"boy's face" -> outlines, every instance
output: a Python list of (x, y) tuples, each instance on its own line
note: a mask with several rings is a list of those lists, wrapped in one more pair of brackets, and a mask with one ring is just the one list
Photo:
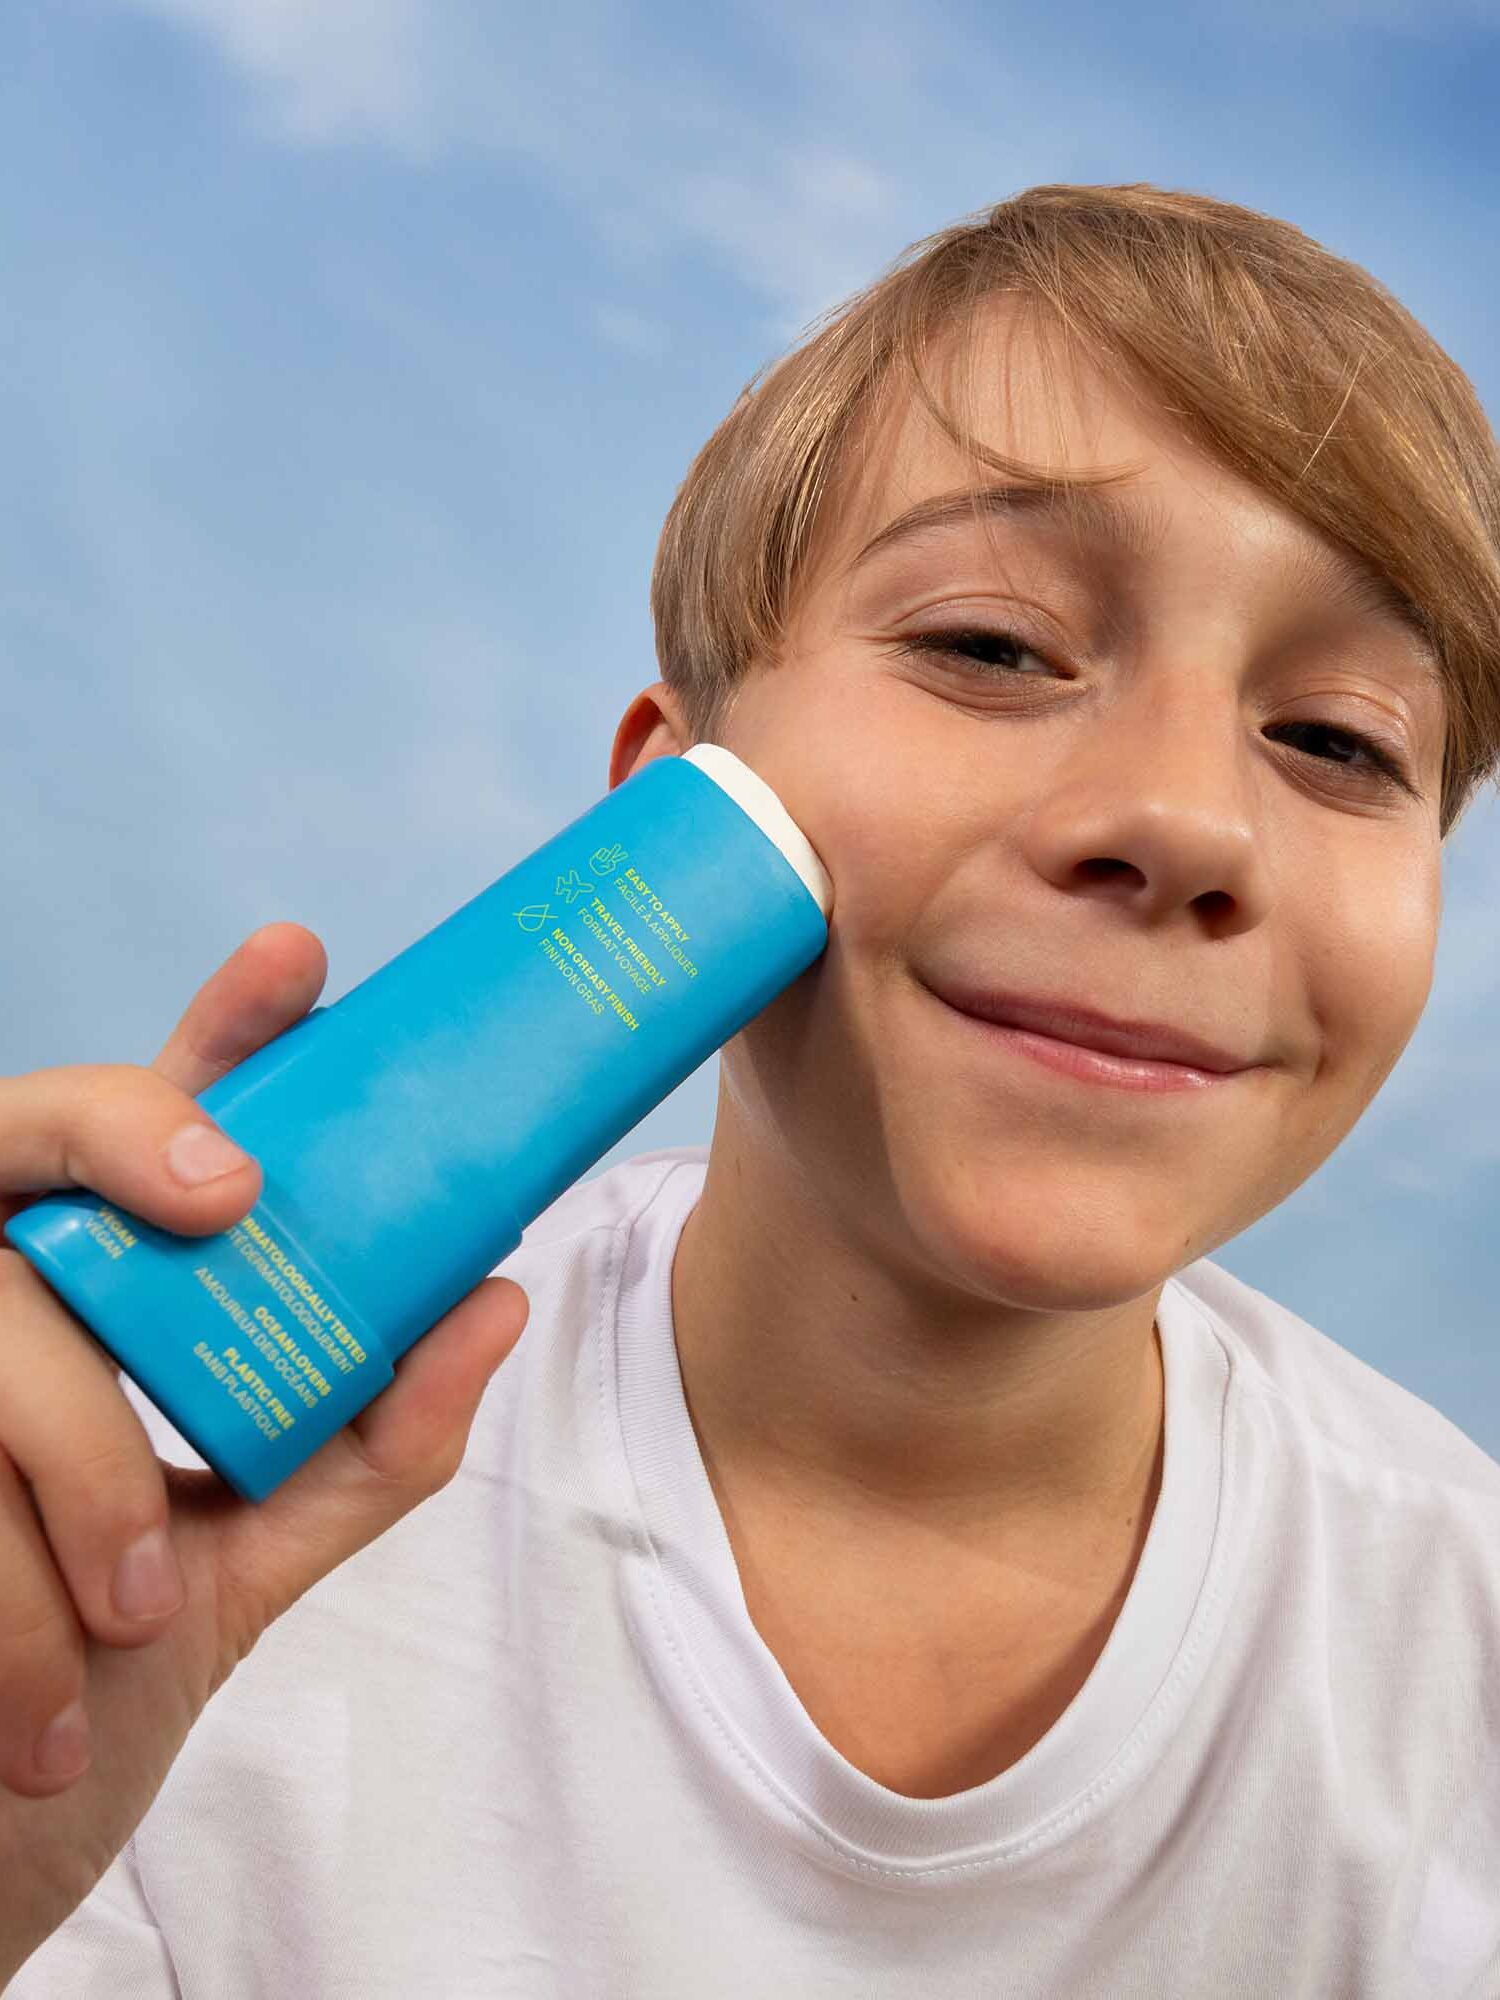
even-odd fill
[[(1139, 1296), (1266, 1213), (1318, 1168), (1367, 1106), (1412, 1034), (1429, 992), (1441, 898), (1438, 810), (1444, 707), (1410, 629), (1307, 569), (1336, 552), (1304, 523), (1174, 436), (1168, 417), (1084, 368), (1059, 367), (1051, 400), (1033, 346), (997, 314), (974, 341), (982, 442), (1032, 463), (1134, 470), (1103, 498), (1154, 510), (1148, 548), (1112, 546), (1033, 506), (893, 527), (914, 508), (993, 483), (916, 406), (894, 411), (837, 491), (780, 660), (745, 681), (722, 738), (780, 793), (831, 872), (836, 900), (828, 952), (724, 1050), (724, 1081), (740, 1137), (784, 1159), (801, 1195), (925, 1289), (1042, 1310), (1088, 1310)], [(937, 997), (957, 986), (1072, 1000), (1114, 1018), (1170, 1024), (1235, 1053), (1248, 1067), (1208, 1087), (1149, 1092), (1085, 1082), (1038, 1064)], [(1389, 742), (1422, 796), (1400, 790), (1338, 729), (1370, 731)]]

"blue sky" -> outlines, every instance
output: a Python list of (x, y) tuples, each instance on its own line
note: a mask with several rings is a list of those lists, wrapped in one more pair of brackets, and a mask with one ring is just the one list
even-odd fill
[[(0, 323), (0, 839), (6, 910), (0, 1068), (149, 1059), (197, 984), (258, 923), (294, 917), (327, 943), (332, 1000), (598, 798), (619, 713), (656, 675), (645, 593), (659, 523), (688, 461), (750, 374), (920, 234), (1037, 181), (1142, 181), (1196, 189), (1283, 215), (1389, 284), (1465, 368), (1497, 418), (1500, 19), (1493, 0), (1209, 0), (1194, 8), (960, 5), (921, 0), (638, 7), (560, 0), (544, 9), (449, 0), (22, 0), (0, 15), (0, 240), (12, 306)], [(1293, 1199), (1214, 1255), (1443, 1411), (1500, 1457), (1500, 986), (1500, 807), (1485, 793), (1448, 845), (1437, 982), (1416, 1037), (1357, 1129)], [(709, 1139), (715, 1058), (608, 1156)]]

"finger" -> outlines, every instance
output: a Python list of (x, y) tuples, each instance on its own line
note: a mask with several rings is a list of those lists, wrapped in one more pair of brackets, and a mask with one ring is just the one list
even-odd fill
[(40, 1524), (16, 1469), (0, 1452), (0, 1784), (26, 1797), (48, 1796), (66, 1788), (86, 1767), (85, 1742), (63, 1728), (44, 1749), (43, 1738), (53, 1723), (84, 1696), (86, 1651), (70, 1599), (52, 1559)]
[(489, 1277), (471, 1292), (401, 1358), (392, 1384), (347, 1426), (346, 1446), (361, 1470), (368, 1468), (380, 1481), (414, 1486), (422, 1495), (435, 1491), (450, 1480), (461, 1462), (474, 1416), (492, 1376), (517, 1343), (529, 1317), (530, 1300), (519, 1284), (509, 1278)]
[(246, 938), (200, 988), (150, 1067), (193, 1096), (299, 1019), (312, 1007), (327, 978), (327, 955), (317, 935), (297, 923), (279, 922), (263, 926)]
[(25, 1204), (25, 1196), (72, 1187), (85, 1187), (156, 1225), (189, 1235), (220, 1230), (247, 1213), (261, 1191), (261, 1169), (181, 1089), (153, 1071), (130, 1064), (52, 1068), (0, 1079), (0, 1222)]
[(0, 1253), (0, 1321), (6, 1332), (0, 1348), (0, 1404), (5, 1432), (0, 1457), (24, 1477), (79, 1620), (92, 1635), (108, 1645), (134, 1646), (158, 1636), (182, 1601), (182, 1582), (168, 1528), (169, 1506), (163, 1471), (137, 1412), (120, 1392), (113, 1363), (15, 1252)]
[(529, 1316), (529, 1299), (512, 1279), (491, 1276), (474, 1289), (400, 1359), (390, 1386), (267, 1498), (230, 1522), (222, 1549), (221, 1595), (232, 1589), (241, 1596), (242, 1643), (248, 1644), (308, 1588), (450, 1480), (462, 1459), (472, 1424), (489, 1382), (517, 1342)]

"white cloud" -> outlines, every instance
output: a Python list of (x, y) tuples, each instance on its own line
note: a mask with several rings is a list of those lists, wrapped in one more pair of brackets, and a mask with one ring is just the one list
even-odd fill
[[(559, 0), (546, 16), (466, 0), (190, 0), (116, 0), (204, 35), (251, 86), (254, 125), (271, 140), (313, 147), (367, 142), (419, 157), (457, 148), (481, 148), (525, 162), (586, 214), (606, 245), (639, 262), (687, 250), (705, 251), (773, 305), (775, 333), (784, 336), (858, 284), (900, 247), (898, 186), (855, 146), (828, 139), (807, 143), (794, 110), (770, 121), (751, 113), (733, 79), (694, 67), (684, 55), (668, 75), (640, 50), (637, 20), (620, 0)], [(597, 324), (605, 338), (644, 354), (659, 337), (632, 308), (604, 307)], [(792, 53), (795, 62), (838, 64), (835, 48)], [(829, 89), (848, 92), (846, 75), (832, 77)]]
[(853, 155), (836, 150), (798, 146), (781, 157), (763, 159), (753, 174), (703, 173), (687, 181), (676, 193), (672, 204), (683, 232), (726, 254), (744, 278), (785, 307), (782, 336), (793, 334), (817, 313), (868, 281), (890, 256), (892, 221), (899, 209), (899, 190), (893, 179)]
[(370, 138), (402, 149), (426, 150), (432, 141), (431, 104), (423, 85), (424, 17), (417, 0), (241, 0), (127, 0), (132, 6), (205, 33), (218, 43), (224, 55), (257, 83), (259, 112), (271, 133), (310, 145)]

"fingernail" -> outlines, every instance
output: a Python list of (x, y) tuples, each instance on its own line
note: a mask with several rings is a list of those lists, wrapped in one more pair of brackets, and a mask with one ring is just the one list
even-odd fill
[(39, 1773), (48, 1779), (76, 1775), (86, 1767), (90, 1756), (90, 1726), (82, 1701), (75, 1701), (57, 1715), (38, 1737), (34, 1751), (34, 1762)]
[(164, 1615), (178, 1608), (185, 1594), (180, 1571), (167, 1532), (159, 1527), (149, 1531), (130, 1544), (118, 1560), (114, 1574), (112, 1592), (114, 1607), (123, 1617), (140, 1618)]
[(170, 1170), (183, 1185), (197, 1186), (248, 1165), (250, 1157), (213, 1125), (195, 1122), (179, 1129), (165, 1146), (165, 1159)]

